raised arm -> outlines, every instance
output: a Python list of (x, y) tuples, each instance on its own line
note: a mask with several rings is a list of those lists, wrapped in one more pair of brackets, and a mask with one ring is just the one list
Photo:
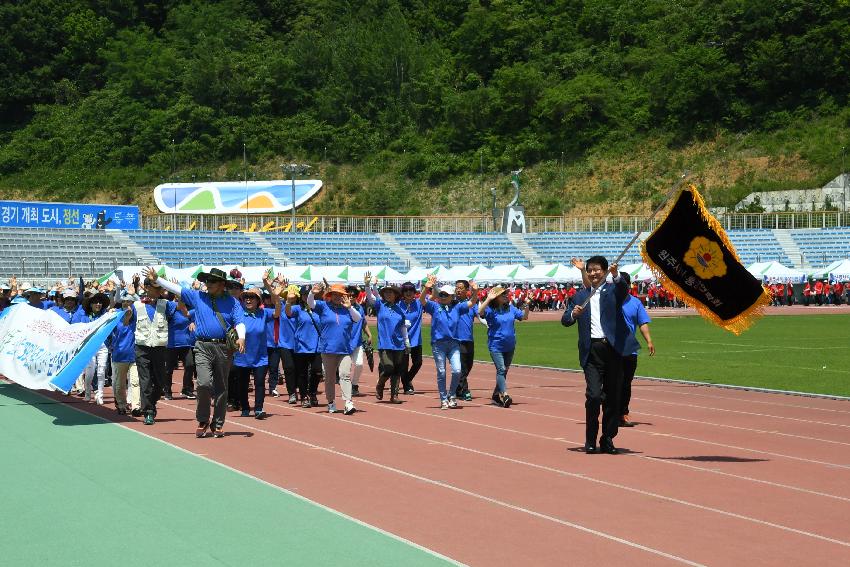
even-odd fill
[(467, 303), (469, 309), (473, 309), (475, 305), (478, 301), (478, 295), (479, 287), (474, 281), (470, 281), (470, 291), (469, 297)]
[(585, 264), (583, 260), (573, 257), (571, 260), (571, 264), (575, 267), (580, 270), (582, 278), (582, 283), (584, 287), (591, 287), (591, 284), (585, 268)]
[(344, 295), (342, 301), (342, 305), (347, 308), (353, 322), (356, 323), (361, 320), (361, 316), (359, 312), (353, 305), (350, 296)]
[(366, 302), (371, 305), (375, 305), (376, 299), (372, 285), (372, 279), (371, 272), (367, 271), (364, 275), (364, 285), (366, 296)]
[(179, 298), (182, 294), (182, 287), (175, 283), (171, 282), (159, 277), (155, 269), (149, 266), (143, 271), (144, 276), (153, 282), (157, 283), (164, 289), (174, 294)]
[(430, 294), (433, 299), (434, 289), (437, 279), (435, 275), (432, 274), (427, 277), (427, 280), (420, 294), (420, 302), (423, 307), (427, 305), (428, 301), (428, 294)]

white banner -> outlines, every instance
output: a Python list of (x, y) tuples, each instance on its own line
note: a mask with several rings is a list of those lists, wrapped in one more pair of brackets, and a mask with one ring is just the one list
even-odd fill
[(115, 327), (121, 312), (107, 313), (91, 323), (69, 324), (55, 312), (34, 308), (26, 304), (17, 304), (0, 312), (0, 373), (21, 385), (31, 389), (47, 389), (68, 392), (87, 364)]

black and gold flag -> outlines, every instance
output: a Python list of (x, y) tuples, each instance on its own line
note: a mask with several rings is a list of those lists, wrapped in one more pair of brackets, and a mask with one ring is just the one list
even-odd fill
[(700, 194), (692, 184), (681, 190), (664, 218), (642, 245), (643, 258), (658, 278), (661, 285), (678, 296), (688, 305), (696, 309), (704, 318), (736, 334), (746, 330), (772, 300), (760, 281), (751, 275), (742, 264), (731, 242), (720, 224), (707, 210)]

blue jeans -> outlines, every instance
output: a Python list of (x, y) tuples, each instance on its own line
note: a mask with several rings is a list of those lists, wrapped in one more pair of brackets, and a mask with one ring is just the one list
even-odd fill
[(514, 350), (505, 352), (489, 351), (496, 368), (496, 388), (499, 393), (506, 393), (506, 376), (514, 355)]
[(455, 395), (461, 374), (461, 368), (460, 345), (458, 341), (453, 339), (443, 339), (432, 342), (432, 350), (437, 372), (437, 385), (441, 401), (448, 398), (446, 386), (446, 361), (448, 358), (452, 371), (452, 378), (448, 391), (453, 396)]

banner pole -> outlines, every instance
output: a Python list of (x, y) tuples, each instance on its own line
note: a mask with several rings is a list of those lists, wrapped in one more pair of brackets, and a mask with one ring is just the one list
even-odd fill
[[(690, 172), (686, 170), (679, 178), (677, 182), (670, 188), (662, 201), (654, 210), (647, 219), (648, 222), (654, 219), (657, 215), (667, 204), (672, 197), (682, 186), (690, 175)], [(643, 231), (638, 229), (635, 234), (615, 260), (610, 264), (619, 264), (620, 261), (638, 239)], [(584, 308), (596, 292), (596, 288), (591, 288), (591, 293), (580, 306)]]

